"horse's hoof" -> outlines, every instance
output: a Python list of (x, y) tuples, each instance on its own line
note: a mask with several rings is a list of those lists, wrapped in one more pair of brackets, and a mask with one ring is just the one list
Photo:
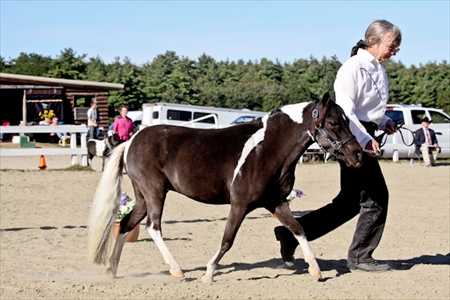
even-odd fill
[(213, 283), (213, 282), (212, 278), (205, 276), (203, 276), (202, 279), (202, 283)]
[(184, 278), (185, 276), (182, 270), (177, 270), (179, 271), (170, 271), (170, 272), (173, 277), (180, 278)]
[(112, 268), (108, 268), (106, 271), (105, 275), (106, 273), (106, 275), (111, 277), (114, 278), (116, 277), (116, 274), (110, 269)]
[(315, 268), (311, 267), (309, 267), (308, 270), (309, 274), (314, 277), (318, 279), (319, 280), (323, 279), (322, 278), (322, 275), (320, 269)]

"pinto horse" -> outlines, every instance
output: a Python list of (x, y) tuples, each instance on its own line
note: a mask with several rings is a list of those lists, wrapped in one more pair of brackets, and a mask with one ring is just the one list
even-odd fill
[(91, 165), (92, 160), (94, 156), (101, 157), (102, 159), (102, 172), (104, 169), (105, 163), (105, 159), (110, 156), (112, 150), (120, 144), (120, 140), (118, 134), (114, 134), (110, 136), (105, 136), (103, 140), (89, 139), (87, 143), (88, 155), (88, 164)]
[(227, 204), (231, 205), (221, 245), (216, 253), (207, 264), (203, 282), (212, 282), (214, 273), (223, 255), (231, 248), (238, 230), (245, 216), (256, 208), (264, 208), (273, 213), (284, 226), (290, 229), (298, 240), (301, 247), (311, 275), (321, 278), (321, 271), (310, 248), (302, 228), (292, 215), (286, 200), (287, 195), (292, 191), (295, 178), (295, 168), (300, 157), (313, 142), (317, 142), (322, 148), (346, 163), (350, 167), (359, 167), (362, 163), (362, 151), (349, 128), (349, 122), (341, 108), (329, 98), (328, 92), (322, 100), (285, 106), (266, 115), (261, 122), (243, 124), (221, 129), (198, 129), (166, 125), (150, 126), (140, 131), (129, 141), (118, 146), (110, 158), (97, 189), (89, 220), (89, 258), (94, 263), (105, 264), (112, 245), (111, 229), (117, 215), (121, 193), (122, 174), (125, 169), (132, 183), (136, 199), (136, 203), (131, 213), (122, 219), (118, 236), (110, 258), (110, 266), (106, 271), (115, 278), (126, 235), (147, 216), (146, 229), (159, 249), (173, 276), (181, 278), (185, 275), (164, 242), (161, 232), (161, 220), (166, 194), (170, 189), (197, 201), (209, 204)]

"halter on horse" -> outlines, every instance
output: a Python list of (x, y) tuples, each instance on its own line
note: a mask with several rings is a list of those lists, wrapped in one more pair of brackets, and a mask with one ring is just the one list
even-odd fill
[(105, 264), (109, 256), (112, 237), (111, 228), (117, 215), (121, 193), (122, 174), (124, 168), (133, 185), (136, 203), (131, 213), (122, 219), (115, 246), (110, 259), (109, 273), (115, 277), (126, 235), (147, 216), (146, 228), (159, 249), (173, 276), (184, 277), (184, 273), (165, 244), (161, 234), (161, 219), (166, 194), (170, 189), (197, 201), (210, 204), (230, 204), (230, 211), (221, 246), (208, 263), (206, 273), (202, 278), (204, 282), (212, 282), (214, 272), (224, 254), (231, 248), (238, 230), (245, 216), (256, 208), (262, 207), (273, 213), (284, 226), (290, 229), (301, 245), (311, 275), (321, 278), (321, 272), (300, 225), (294, 218), (285, 199), (291, 191), (295, 180), (295, 168), (300, 157), (314, 141), (326, 150), (333, 148), (333, 154), (350, 167), (359, 167), (362, 163), (361, 149), (349, 129), (349, 122), (341, 108), (330, 99), (327, 93), (320, 102), (301, 103), (282, 107), (265, 116), (261, 122), (238, 125), (222, 129), (197, 129), (166, 125), (151, 126), (140, 131), (129, 141), (118, 146), (111, 157), (97, 189), (89, 220), (89, 255), (92, 262)]

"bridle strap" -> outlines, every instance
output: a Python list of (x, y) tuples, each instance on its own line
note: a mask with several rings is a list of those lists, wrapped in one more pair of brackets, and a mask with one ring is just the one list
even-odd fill
[[(325, 120), (326, 115), (328, 114), (329, 102), (324, 106), (325, 113), (323, 113), (319, 118), (319, 113), (317, 109), (317, 103), (316, 101), (312, 114), (312, 118), (316, 119), (315, 132), (314, 137), (308, 129), (308, 133), (313, 140), (313, 141), (317, 143), (322, 152), (326, 155), (326, 160), (331, 156), (337, 157), (339, 152), (340, 148), (355, 138), (354, 134), (342, 141), (337, 141), (331, 137), (329, 133), (323, 129), (323, 124)], [(325, 149), (318, 141), (316, 137), (319, 132), (329, 144), (333, 147), (334, 151), (332, 152)]]

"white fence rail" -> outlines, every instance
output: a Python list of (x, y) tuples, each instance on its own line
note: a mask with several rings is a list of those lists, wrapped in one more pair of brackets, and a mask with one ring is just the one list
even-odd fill
[[(28, 148), (10, 149), (0, 148), (0, 156), (21, 156), (44, 155), (72, 155), (72, 165), (78, 165), (77, 155), (81, 155), (81, 166), (87, 166), (87, 144), (86, 140), (88, 129), (86, 125), (61, 125), (59, 126), (0, 126), (0, 131), (2, 134), (7, 133), (17, 134), (34, 133), (51, 133), (53, 132), (70, 133), (70, 148)], [(81, 139), (81, 148), (77, 148), (76, 137), (76, 133), (80, 133)]]

